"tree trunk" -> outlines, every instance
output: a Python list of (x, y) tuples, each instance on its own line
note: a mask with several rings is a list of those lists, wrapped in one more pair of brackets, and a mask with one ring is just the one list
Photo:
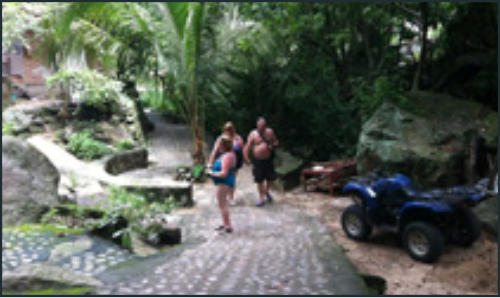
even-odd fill
[(412, 91), (418, 91), (420, 88), (421, 77), (425, 64), (427, 48), (427, 42), (428, 20), (428, 3), (420, 3), (420, 11), (422, 23), (421, 34), (421, 46), (420, 57), (416, 72), (415, 73), (412, 87)]
[(191, 128), (192, 126), (192, 131), (194, 143), (193, 162), (194, 165), (201, 164), (205, 164), (204, 149), (204, 137), (203, 128), (197, 123), (192, 123)]
[(360, 25), (361, 33), (364, 46), (366, 55), (367, 55), (369, 69), (372, 70), (374, 66), (374, 59), (371, 50), (371, 46), (369, 40), (369, 36), (366, 31), (366, 27), (364, 23), (362, 22)]
[(190, 91), (191, 95), (191, 127), (193, 138), (194, 145), (193, 152), (193, 165), (202, 164), (202, 166), (205, 162), (204, 151), (204, 128), (201, 110), (197, 92), (197, 87), (193, 82)]

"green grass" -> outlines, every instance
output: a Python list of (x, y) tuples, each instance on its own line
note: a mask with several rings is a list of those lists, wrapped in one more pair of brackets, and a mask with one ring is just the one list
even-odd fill
[(18, 292), (12, 291), (3, 291), (2, 289), (2, 294), (7, 295), (41, 295), (39, 296), (48, 295), (83, 295), (88, 294), (95, 288), (91, 287), (72, 287), (74, 288), (60, 289), (52, 289), (30, 290), (26, 290)]

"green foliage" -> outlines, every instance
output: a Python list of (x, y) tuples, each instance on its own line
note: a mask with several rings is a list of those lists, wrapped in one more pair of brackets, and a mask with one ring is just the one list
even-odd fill
[(91, 208), (78, 205), (79, 204), (70, 203), (68, 204), (63, 204), (53, 207), (47, 212), (43, 215), (41, 219), (41, 223), (48, 225), (49, 224), (54, 224), (60, 226), (87, 231), (93, 230), (98, 224), (97, 219), (103, 216), (104, 212), (98, 209)]
[(60, 84), (72, 91), (72, 97), (77, 97), (84, 100), (85, 103), (98, 109), (104, 111), (106, 103), (117, 101), (124, 95), (121, 93), (122, 87), (122, 83), (118, 81), (111, 79), (96, 71), (87, 69), (83, 70), (70, 70), (62, 69), (52, 75), (47, 80), (48, 87), (53, 87)]
[(129, 191), (123, 188), (115, 187), (110, 189), (110, 197), (104, 208), (105, 212), (104, 217), (100, 219), (99, 226), (103, 227), (110, 224), (116, 223), (121, 216), (128, 221), (129, 226), (123, 229), (117, 231), (113, 234), (113, 238), (119, 238), (124, 247), (130, 248), (131, 244), (131, 235), (132, 231), (142, 234), (144, 233), (143, 227), (140, 223), (147, 217), (153, 217), (169, 213), (177, 206), (173, 198), (169, 198), (166, 202), (162, 203), (156, 202), (151, 203), (146, 199), (146, 194), (134, 191)]
[(200, 181), (204, 173), (204, 165), (198, 164), (196, 165), (194, 165), (191, 170), (193, 177), (195, 181)]
[(49, 289), (31, 290), (27, 289), (19, 292), (13, 291), (2, 291), (4, 295), (18, 295), (49, 296), (53, 295), (57, 296), (64, 295), (85, 295), (90, 293), (95, 289), (92, 287), (72, 287), (74, 288), (56, 289)]
[(391, 102), (411, 112), (413, 108), (409, 99), (405, 96), (402, 88), (396, 83), (397, 79), (384, 76), (379, 76), (370, 86), (363, 78), (357, 78), (353, 79), (352, 84), (358, 86), (354, 91), (356, 100), (361, 108), (361, 112), (363, 123), (369, 118), (382, 103), (386, 101)]
[(143, 92), (141, 92), (140, 97), (142, 104), (146, 107), (150, 107), (157, 111), (165, 113), (174, 114), (180, 114), (173, 102), (168, 98), (166, 98), (163, 90), (155, 90), (154, 86), (147, 86), (147, 89)]
[(2, 118), (2, 135), (14, 135), (13, 130), (14, 127), (13, 124), (7, 121), (4, 121)]
[[(457, 97), (471, 98), (497, 110), (497, 3), (457, 3), (453, 2), (421, 3), (179, 3), (104, 3), (70, 3), (61, 13), (51, 14), (53, 30), (45, 28), (44, 43), (50, 45), (52, 61), (57, 61), (59, 68), (68, 57), (79, 57), (84, 52), (89, 65), (100, 66), (109, 74), (113, 73), (125, 86), (124, 91), (131, 98), (137, 97), (136, 81), (155, 82), (139, 95), (146, 106), (182, 115), (191, 126), (199, 154), (206, 125), (209, 132), (217, 135), (223, 121), (233, 120), (241, 135), (246, 135), (254, 125), (256, 117), (265, 115), (274, 127), (283, 146), (304, 157), (327, 158), (331, 155), (350, 156), (354, 153), (361, 125), (383, 101), (391, 101), (412, 112), (415, 103), (403, 96), (414, 83), (414, 77), (420, 77), (419, 89), (448, 93)], [(427, 54), (420, 58), (421, 30), (424, 23), (428, 23)], [(414, 76), (421, 65), (421, 76)], [(98, 102), (106, 101), (100, 93)]]
[(118, 149), (123, 151), (132, 149), (134, 147), (134, 143), (133, 140), (127, 139), (122, 139), (114, 144), (114, 147)]
[(121, 237), (121, 243), (122, 247), (129, 249), (133, 248), (132, 247), (132, 243), (130, 231), (124, 231)]
[(47, 13), (49, 14), (54, 6), (46, 3), (14, 2), (2, 2), (2, 47), (3, 51), (10, 49), (15, 41), (20, 40), (25, 45), (29, 47), (24, 38), (24, 34), (28, 29), (38, 34), (42, 30), (41, 23)]
[(103, 156), (112, 152), (105, 144), (96, 140), (92, 138), (91, 133), (87, 131), (82, 131), (84, 132), (75, 133), (69, 136), (69, 141), (66, 147), (68, 151), (74, 154), (79, 158), (85, 160), (92, 160), (97, 159)]

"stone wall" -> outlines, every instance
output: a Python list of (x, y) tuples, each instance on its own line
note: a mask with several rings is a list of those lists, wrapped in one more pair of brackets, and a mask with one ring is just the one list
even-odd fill
[(148, 151), (144, 148), (135, 149), (116, 153), (106, 158), (104, 167), (107, 172), (113, 175), (117, 175), (124, 172), (140, 168), (144, 168), (148, 166)]

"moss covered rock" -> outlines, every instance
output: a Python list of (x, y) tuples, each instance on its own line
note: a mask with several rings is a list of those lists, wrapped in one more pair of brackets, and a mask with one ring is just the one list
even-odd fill
[(38, 221), (43, 213), (51, 207), (59, 203), (58, 194), (58, 185), (60, 177), (57, 170), (48, 158), (28, 143), (18, 138), (3, 135), (2, 140), (2, 225), (14, 225)]
[(276, 174), (278, 179), (277, 186), (283, 190), (288, 190), (294, 188), (300, 184), (300, 172), (304, 164), (303, 160), (299, 159), (292, 155), (288, 152), (278, 149), (274, 160)]
[(423, 92), (410, 94), (413, 108), (410, 112), (390, 103), (385, 102), (363, 126), (359, 139), (357, 151), (357, 158), (358, 172), (364, 174), (376, 169), (393, 173), (397, 172), (406, 174), (423, 186), (440, 186), (466, 183), (469, 179), (471, 164), (471, 144), (481, 128), (486, 128), (486, 141), (488, 145), (496, 147), (498, 136), (498, 120), (495, 112), (475, 102), (457, 99), (447, 96)]
[(5, 272), (2, 276), (2, 293), (19, 294), (39, 294), (48, 293), (58, 295), (66, 293), (81, 294), (95, 294), (94, 289), (102, 284), (94, 278), (77, 273), (65, 268), (57, 267), (45, 264), (36, 264), (34, 265), (24, 265), (11, 272)]

